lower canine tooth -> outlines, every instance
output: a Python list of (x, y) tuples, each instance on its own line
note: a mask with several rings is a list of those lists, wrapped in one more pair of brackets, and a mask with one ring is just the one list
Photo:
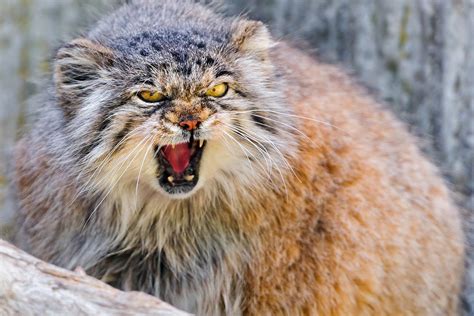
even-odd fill
[(204, 140), (199, 140), (199, 147), (201, 148), (203, 146), (204, 142)]
[(170, 183), (174, 182), (174, 177), (173, 176), (169, 176), (167, 179)]
[(184, 179), (187, 181), (192, 181), (193, 180), (195, 176), (193, 175), (187, 175), (189, 176), (185, 176)]

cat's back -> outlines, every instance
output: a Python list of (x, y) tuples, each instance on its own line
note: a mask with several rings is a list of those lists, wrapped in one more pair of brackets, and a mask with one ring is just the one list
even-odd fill
[[(348, 162), (364, 171), (372, 170), (373, 174), (360, 174), (368, 178), (374, 178), (373, 186), (384, 187), (382, 180), (395, 191), (397, 196), (420, 206), (440, 202), (439, 207), (430, 208), (430, 213), (436, 213), (440, 207), (452, 213), (457, 226), (459, 214), (450, 197), (448, 189), (437, 169), (420, 151), (421, 142), (414, 136), (408, 132), (407, 126), (396, 118), (386, 106), (381, 104), (363, 88), (336, 66), (322, 63), (301, 51), (282, 44), (278, 51), (278, 61), (285, 66), (287, 73), (287, 94), (296, 118), (302, 126), (302, 130), (308, 137), (303, 143), (310, 146), (303, 146), (302, 154), (315, 154), (321, 149), (328, 155), (346, 157)], [(350, 173), (358, 172), (353, 169)], [(443, 217), (447, 214), (438, 214)]]
[[(303, 228), (300, 232), (304, 244), (296, 246), (289, 237), (282, 237), (281, 242), (285, 249), (298, 249), (291, 252), (300, 272), (292, 271), (292, 278), (295, 284), (304, 283), (313, 284), (314, 291), (300, 291), (297, 285), (286, 293), (295, 300), (314, 300), (319, 303), (314, 311), (320, 314), (362, 314), (366, 313), (418, 315), (453, 315), (457, 309), (463, 269), (463, 239), (459, 212), (450, 197), (449, 191), (435, 168), (418, 149), (416, 138), (410, 135), (403, 124), (335, 66), (320, 63), (302, 52), (281, 43), (273, 56), (286, 76), (285, 91), (294, 114), (291, 118), (297, 121), (298, 134), (301, 141), (294, 168), (297, 178), (291, 185), (298, 194), (289, 198), (286, 208), (305, 209), (300, 218), (286, 226), (291, 235)], [(262, 303), (273, 296), (263, 280)], [(283, 271), (291, 267), (281, 266), (267, 257), (274, 269)], [(281, 287), (289, 288), (287, 276), (281, 275)], [(310, 282), (306, 280), (309, 271), (315, 271), (316, 278)], [(279, 278), (272, 274), (268, 280), (275, 287)], [(282, 117), (283, 124), (290, 117)], [(259, 262), (263, 267), (271, 264)]]

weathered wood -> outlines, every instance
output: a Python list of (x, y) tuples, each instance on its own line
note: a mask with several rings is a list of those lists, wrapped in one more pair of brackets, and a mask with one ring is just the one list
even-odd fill
[(73, 272), (65, 270), (39, 260), (18, 249), (4, 241), (0, 240), (0, 315), (19, 315), (23, 316), (34, 315), (144, 315), (167, 316), (184, 316), (189, 314), (180, 311), (150, 295), (138, 292), (122, 292), (80, 272)]

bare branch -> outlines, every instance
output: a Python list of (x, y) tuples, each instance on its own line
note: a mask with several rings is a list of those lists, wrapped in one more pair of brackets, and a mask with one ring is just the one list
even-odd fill
[(0, 315), (7, 315), (139, 315), (182, 316), (190, 314), (182, 312), (150, 295), (138, 292), (126, 292), (120, 291), (98, 280), (86, 275), (80, 271), (74, 272), (63, 269), (47, 263), (33, 257), (4, 241), (0, 240)]

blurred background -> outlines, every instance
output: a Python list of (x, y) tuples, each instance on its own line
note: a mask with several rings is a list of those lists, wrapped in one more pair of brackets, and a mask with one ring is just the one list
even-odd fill
[[(412, 132), (420, 138), (422, 148), (439, 167), (455, 194), (456, 200), (463, 209), (466, 229), (471, 245), (474, 238), (474, 149), (474, 0), (234, 0), (221, 0), (226, 3), (225, 12), (243, 14), (267, 22), (277, 39), (291, 42), (327, 62), (339, 64), (372, 92), (375, 97), (384, 102), (407, 124)], [(48, 75), (51, 57), (55, 48), (85, 31), (90, 24), (103, 15), (109, 13), (124, 0), (0, 0), (0, 236), (8, 236), (13, 205), (7, 190), (8, 153), (27, 121), (27, 113), (37, 105), (27, 102), (41, 87), (41, 78)], [(468, 276), (465, 306), (468, 313), (474, 299), (474, 275), (474, 268)]]

